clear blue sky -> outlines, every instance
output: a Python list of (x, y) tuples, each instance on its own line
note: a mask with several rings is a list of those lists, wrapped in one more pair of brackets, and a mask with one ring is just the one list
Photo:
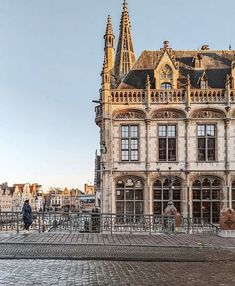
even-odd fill
[[(122, 0), (0, 0), (0, 158), (0, 182), (8, 181), (10, 183), (38, 182), (45, 186), (72, 187), (78, 187), (83, 188), (83, 184), (89, 181), (93, 183), (95, 149), (98, 148), (99, 131), (94, 122), (94, 108), (93, 99), (98, 99), (98, 91), (100, 87), (100, 74), (103, 58), (103, 35), (105, 30), (107, 15), (111, 13), (113, 27), (117, 42), (120, 17), (122, 8)], [(209, 44), (211, 49), (227, 49), (230, 43), (235, 50), (235, 23), (234, 18), (235, 0), (144, 0), (129, 0), (128, 4), (132, 27), (132, 33), (135, 51), (138, 57), (143, 50), (156, 50), (162, 47), (162, 42), (167, 39), (173, 49), (198, 49), (203, 44)]]

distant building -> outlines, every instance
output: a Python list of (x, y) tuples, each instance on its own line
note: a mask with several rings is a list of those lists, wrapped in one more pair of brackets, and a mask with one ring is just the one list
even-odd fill
[(95, 191), (94, 190), (94, 185), (85, 184), (84, 187), (84, 191), (86, 195), (94, 195)]

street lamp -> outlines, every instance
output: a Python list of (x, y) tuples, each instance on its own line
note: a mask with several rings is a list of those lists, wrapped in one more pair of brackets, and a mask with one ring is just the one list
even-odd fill
[(177, 212), (177, 210), (174, 205), (173, 200), (173, 187), (174, 177), (178, 175), (179, 177), (182, 174), (183, 170), (184, 169), (180, 169), (180, 173), (179, 171), (178, 174), (176, 174), (172, 175), (172, 167), (168, 167), (168, 174), (163, 174), (160, 170), (160, 168), (157, 168), (157, 171), (160, 176), (164, 177), (168, 180), (169, 184), (169, 200), (167, 206), (169, 206), (171, 210), (175, 209)]

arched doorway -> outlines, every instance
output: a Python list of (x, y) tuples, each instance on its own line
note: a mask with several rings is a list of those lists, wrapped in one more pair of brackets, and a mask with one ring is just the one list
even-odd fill
[[(170, 199), (170, 187), (171, 189), (170, 183), (171, 185), (170, 179), (165, 178), (161, 180), (159, 179), (154, 183), (153, 188), (153, 208), (154, 214), (160, 215), (163, 214), (168, 202)], [(171, 179), (172, 181), (173, 203), (179, 213), (181, 210), (181, 190), (182, 186), (180, 178), (174, 177), (172, 178)]]
[(142, 181), (138, 179), (128, 178), (126, 179), (122, 179), (117, 181), (116, 186), (116, 213), (119, 214), (134, 214), (139, 215), (144, 213), (144, 185)]
[(219, 221), (220, 212), (221, 206), (221, 190), (222, 186), (221, 181), (215, 178), (203, 178), (194, 181), (192, 187), (192, 195), (193, 213), (193, 217), (196, 218), (203, 218), (207, 220), (208, 222), (213, 223), (218, 223)]

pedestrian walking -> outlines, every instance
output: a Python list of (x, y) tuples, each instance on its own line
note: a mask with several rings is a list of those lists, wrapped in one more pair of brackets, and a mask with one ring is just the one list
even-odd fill
[(29, 231), (29, 228), (32, 223), (32, 213), (31, 206), (29, 204), (29, 200), (25, 200), (22, 210), (23, 214), (24, 229)]

